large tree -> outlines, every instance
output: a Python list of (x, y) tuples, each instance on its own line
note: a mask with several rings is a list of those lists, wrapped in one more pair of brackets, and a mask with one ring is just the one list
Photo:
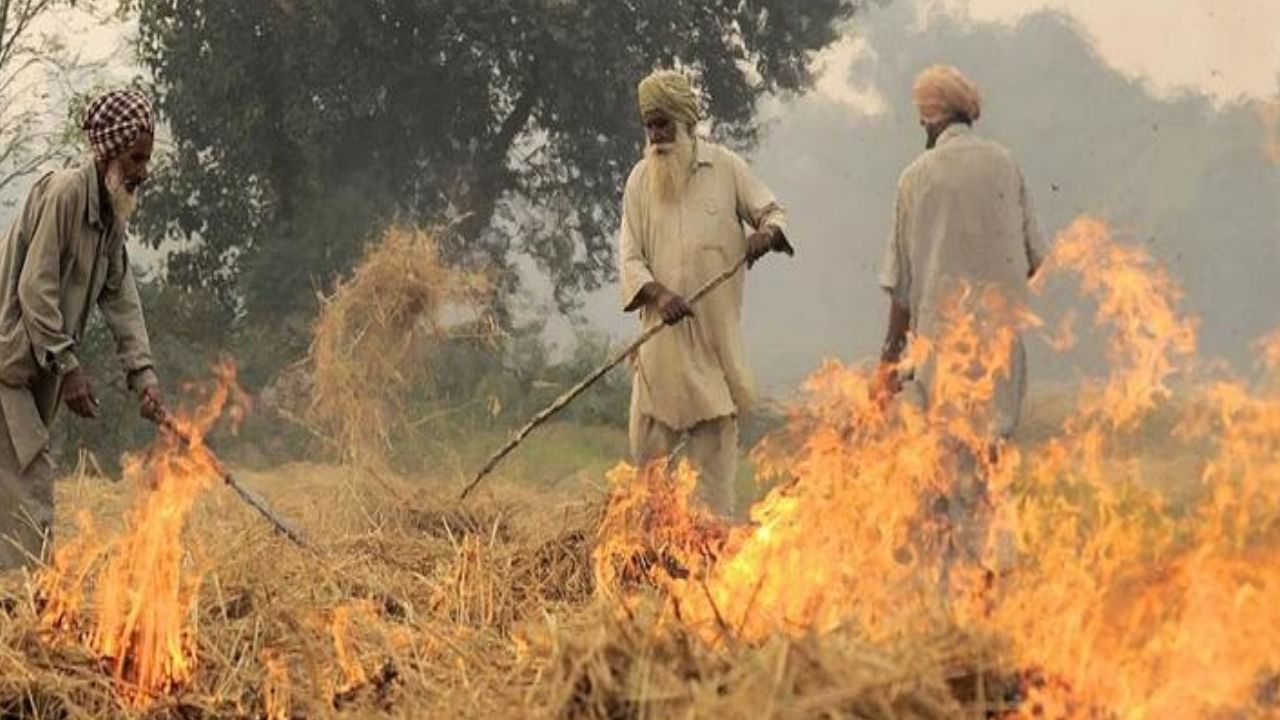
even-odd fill
[(9, 196), (22, 182), (40, 171), (49, 169), (59, 157), (68, 153), (75, 143), (64, 131), (62, 108), (51, 110), (52, 99), (60, 95), (71, 95), (68, 84), (71, 77), (90, 68), (55, 35), (47, 32), (57, 13), (77, 8), (83, 13), (92, 14), (96, 4), (89, 0), (0, 0), (0, 195)]
[(487, 269), (505, 295), (517, 288), (522, 255), (550, 276), (562, 307), (610, 278), (620, 188), (642, 145), (633, 92), (639, 78), (656, 66), (680, 66), (698, 78), (715, 136), (743, 148), (755, 141), (757, 101), (767, 93), (798, 91), (808, 86), (811, 54), (831, 43), (860, 0), (263, 0), (131, 0), (140, 20), (139, 56), (154, 78), (160, 109), (173, 134), (173, 149), (157, 170), (140, 225), (145, 241), (156, 245), (177, 240), (167, 268), (171, 282), (214, 289), (240, 312), (280, 328), (282, 318), (309, 316), (317, 289), (350, 266), (367, 240), (395, 217), (421, 223), (451, 223), (439, 240), (449, 261)]

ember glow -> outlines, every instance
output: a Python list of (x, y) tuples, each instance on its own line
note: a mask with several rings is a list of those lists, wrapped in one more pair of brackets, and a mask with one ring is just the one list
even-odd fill
[(286, 661), (278, 652), (268, 648), (263, 650), (260, 659), (266, 675), (263, 694), (264, 713), (266, 720), (286, 720), (290, 717), (290, 702), (291, 684)]
[(370, 619), (375, 616), (371, 604), (363, 602), (343, 605), (334, 609), (330, 630), (337, 663), (344, 678), (336, 686), (334, 694), (347, 692), (365, 685), (369, 682), (369, 676), (356, 649), (356, 644), (353, 637), (353, 625), (356, 619)]
[(191, 440), (189, 447), (171, 433), (161, 433), (145, 454), (128, 458), (123, 472), (137, 493), (123, 532), (111, 539), (97, 532), (87, 513), (80, 516), (78, 534), (58, 550), (51, 565), (39, 576), (40, 591), (47, 600), (42, 616), (42, 628), (53, 637), (83, 642), (91, 651), (108, 662), (124, 696), (140, 706), (191, 681), (196, 665), (196, 631), (193, 611), (201, 578), (183, 544), (184, 527), (198, 497), (219, 479), (216, 461), (202, 442), (205, 435), (225, 413), (236, 419), (242, 416), (244, 401), (235, 384), (235, 367), (227, 362), (214, 368), (216, 383), (203, 404), (192, 414), (175, 418), (176, 427)]
[[(1259, 346), (1272, 380), (1259, 384), (1208, 375), (1194, 354), (1196, 321), (1181, 309), (1177, 285), (1141, 248), (1116, 241), (1107, 225), (1085, 217), (1062, 232), (1036, 286), (1071, 279), (1094, 310), (1095, 333), (1107, 339), (1108, 375), (1083, 385), (1074, 410), (1046, 440), (990, 448), (982, 415), (1011, 338), (1010, 328), (1039, 328), (1041, 320), (975, 288), (956, 297), (942, 336), (914, 343), (912, 364), (931, 358), (935, 365), (933, 400), (926, 410), (901, 400), (884, 407), (872, 400), (872, 372), (831, 362), (810, 378), (786, 428), (752, 451), (758, 471), (779, 483), (750, 511), (750, 525), (722, 527), (688, 499), (695, 480), (689, 468), (618, 469), (595, 560), (600, 588), (625, 605), (657, 585), (672, 617), (712, 643), (757, 642), (774, 633), (804, 634), (851, 626), (872, 641), (908, 637), (947, 625), (999, 641), (1005, 671), (1022, 679), (1020, 716), (1149, 718), (1223, 716), (1262, 717), (1276, 709), (1267, 692), (1280, 675), (1280, 389), (1280, 334)], [(1142, 453), (1144, 423), (1168, 420), (1178, 441), (1198, 449), (1202, 483), (1179, 496), (1161, 484), (1160, 459)], [(1075, 320), (1051, 319), (1049, 337), (1064, 338)]]

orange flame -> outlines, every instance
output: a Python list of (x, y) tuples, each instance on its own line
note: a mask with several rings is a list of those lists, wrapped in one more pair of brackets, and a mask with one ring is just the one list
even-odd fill
[(1078, 341), (1076, 330), (1077, 315), (1074, 308), (1066, 312), (1056, 327), (1054, 333), (1046, 338), (1049, 345), (1055, 352), (1064, 353), (1075, 347)]
[(261, 661), (266, 673), (266, 678), (263, 691), (264, 707), (264, 713), (267, 720), (287, 720), (290, 716), (290, 701), (291, 685), (287, 666), (283, 657), (274, 650), (267, 648), (261, 652)]
[(366, 685), (369, 681), (369, 676), (365, 669), (352, 635), (353, 624), (356, 618), (372, 619), (375, 615), (372, 603), (364, 601), (337, 606), (334, 610), (330, 631), (337, 661), (345, 680), (333, 692), (339, 694)]
[[(884, 409), (870, 399), (870, 375), (830, 362), (806, 382), (804, 402), (783, 431), (752, 451), (759, 470), (783, 481), (750, 511), (752, 522), (706, 550), (698, 532), (709, 522), (687, 498), (695, 480), (682, 469), (666, 484), (651, 480), (662, 468), (616, 470), (609, 476), (615, 487), (595, 557), (601, 587), (626, 598), (631, 590), (608, 570), (657, 547), (687, 573), (648, 572), (645, 579), (663, 589), (671, 614), (711, 642), (755, 642), (775, 632), (805, 633), (851, 626), (873, 640), (914, 635), (941, 621), (1006, 640), (1011, 667), (1028, 678), (1019, 717), (1201, 717), (1212, 713), (1258, 718), (1278, 710), (1262, 689), (1280, 678), (1280, 498), (1280, 388), (1260, 393), (1235, 380), (1203, 386), (1176, 406), (1167, 402), (1195, 375), (1195, 320), (1180, 312), (1177, 285), (1141, 248), (1117, 244), (1105, 224), (1085, 217), (1060, 234), (1046, 272), (1071, 271), (1096, 305), (1095, 325), (1109, 333), (1110, 375), (1080, 395), (1077, 412), (1041, 447), (991, 449), (987, 410), (1014, 336), (1039, 321), (984, 291), (966, 291), (947, 307), (939, 336), (913, 343), (933, 366), (928, 405), (901, 402)], [(1185, 410), (1176, 441), (1204, 447), (1203, 491), (1187, 507), (1178, 507), (1146, 471), (1161, 458), (1133, 453), (1143, 421), (1158, 409)], [(1262, 347), (1273, 373), (1280, 362), (1279, 333)], [(642, 521), (663, 516), (656, 535)]]
[[(910, 363), (919, 366), (932, 359), (935, 400), (926, 411), (906, 403), (888, 412), (873, 400), (871, 375), (830, 362), (806, 383), (804, 409), (792, 416), (790, 432), (760, 445), (753, 454), (762, 474), (785, 481), (751, 511), (752, 525), (732, 531), (722, 546), (695, 555), (679, 537), (664, 536), (660, 546), (690, 572), (684, 577), (650, 573), (650, 579), (668, 588), (677, 615), (709, 637), (730, 634), (752, 640), (792, 628), (825, 631), (853, 621), (874, 639), (922, 627), (941, 610), (935, 587), (947, 568), (947, 551), (953, 544), (950, 522), (920, 508), (952, 490), (951, 479), (964, 466), (987, 465), (989, 421), (983, 409), (992, 398), (997, 380), (1010, 371), (1006, 361), (992, 362), (989, 358), (1008, 358), (1019, 327), (1033, 322), (1022, 309), (1010, 307), (990, 291), (962, 291), (948, 313), (957, 319), (936, 342), (916, 342)], [(610, 478), (622, 488), (611, 500), (595, 561), (607, 565), (637, 554), (642, 543), (630, 535), (620, 546), (615, 528), (637, 526), (637, 509), (667, 504), (675, 517), (662, 527), (679, 531), (693, 477), (685, 468), (677, 474), (678, 500), (673, 504), (650, 496), (654, 487), (668, 487), (651, 480), (659, 466), (639, 475), (620, 469)], [(615, 578), (600, 572), (601, 585), (609, 587)], [(707, 520), (692, 516), (692, 525), (707, 525)]]
[(1106, 418), (1113, 429), (1128, 429), (1158, 402), (1171, 396), (1165, 381), (1178, 369), (1178, 363), (1191, 358), (1195, 351), (1195, 320), (1179, 315), (1176, 307), (1181, 295), (1171, 278), (1157, 266), (1141, 247), (1114, 243), (1108, 226), (1098, 220), (1083, 217), (1058, 236), (1046, 272), (1064, 268), (1079, 275), (1083, 292), (1095, 298), (1098, 304), (1095, 324), (1112, 326), (1113, 333), (1108, 355), (1112, 370), (1100, 396), (1091, 397), (1082, 402), (1083, 415), (1098, 414)]
[[(182, 533), (197, 497), (219, 477), (216, 460), (203, 444), (203, 437), (238, 395), (234, 366), (227, 362), (214, 368), (217, 383), (204, 404), (189, 416), (176, 419), (177, 426), (190, 440), (189, 447), (172, 434), (162, 434), (145, 454), (126, 458), (124, 474), (139, 490), (123, 533), (108, 542), (99, 541), (86, 514), (80, 519), (80, 534), (58, 551), (39, 583), (48, 601), (42, 614), (42, 626), (49, 631), (80, 636), (92, 651), (110, 662), (113, 674), (128, 701), (141, 705), (190, 681), (196, 668), (195, 629), (191, 617), (201, 579), (183, 551)], [(92, 587), (93, 604), (87, 608), (83, 602), (87, 579)]]

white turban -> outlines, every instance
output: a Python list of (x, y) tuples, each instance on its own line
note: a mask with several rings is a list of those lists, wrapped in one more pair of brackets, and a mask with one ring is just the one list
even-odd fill
[(916, 80), (913, 93), (914, 99), (921, 118), (929, 123), (939, 123), (953, 117), (962, 115), (972, 121), (978, 120), (981, 113), (982, 98), (978, 90), (957, 68), (945, 65), (935, 65), (922, 72)]

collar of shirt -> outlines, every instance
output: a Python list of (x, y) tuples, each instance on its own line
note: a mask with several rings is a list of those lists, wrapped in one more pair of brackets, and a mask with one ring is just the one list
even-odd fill
[(100, 230), (106, 227), (109, 216), (103, 213), (102, 200), (100, 189), (100, 183), (95, 162), (91, 160), (80, 168), (81, 178), (85, 184), (87, 204), (86, 215), (88, 222), (94, 227)]
[(971, 126), (967, 124), (956, 122), (948, 126), (939, 136), (936, 146), (940, 146), (957, 137), (966, 136), (971, 135), (973, 131)]
[(713, 165), (712, 149), (710, 143), (703, 139), (699, 138), (696, 143), (695, 154), (696, 163), (698, 167), (709, 166)]

